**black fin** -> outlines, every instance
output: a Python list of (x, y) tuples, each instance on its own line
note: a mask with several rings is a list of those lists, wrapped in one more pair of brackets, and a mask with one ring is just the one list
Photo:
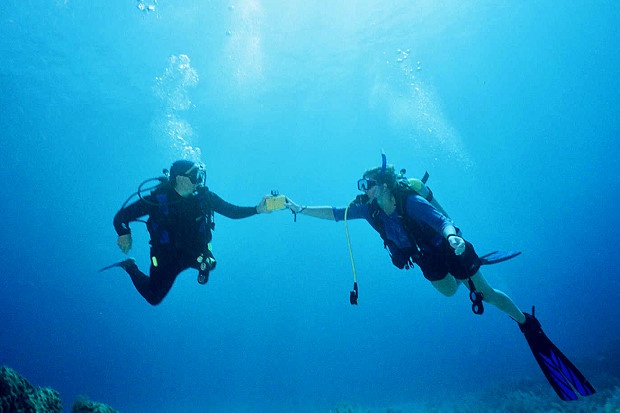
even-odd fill
[(135, 265), (135, 259), (131, 258), (130, 258), (111, 264), (100, 269), (99, 268), (99, 272), (102, 272), (110, 269), (115, 267), (119, 267), (126, 270), (129, 266), (134, 265)]
[(519, 251), (495, 251), (490, 253), (480, 256), (482, 263), (481, 265), (489, 265), (498, 263), (514, 258), (522, 253)]
[(538, 364), (549, 382), (559, 397), (563, 400), (576, 400), (578, 397), (575, 390), (582, 396), (586, 396), (594, 394), (595, 390), (585, 377), (574, 365), (551, 341), (543, 331), (539, 321), (532, 315), (525, 313), (527, 321), (519, 326), (525, 337)]

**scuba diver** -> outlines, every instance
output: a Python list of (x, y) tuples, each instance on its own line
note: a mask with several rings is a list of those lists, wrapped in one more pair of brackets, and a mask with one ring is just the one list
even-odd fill
[(169, 179), (162, 177), (145, 181), (158, 180), (160, 182), (149, 195), (142, 196), (140, 187), (137, 193), (140, 199), (133, 203), (127, 205), (132, 195), (114, 217), (113, 225), (118, 235), (117, 244), (123, 253), (127, 253), (132, 247), (132, 238), (129, 223), (148, 215), (146, 223), (150, 238), (150, 277), (141, 272), (132, 258), (104, 267), (100, 272), (117, 266), (123, 269), (129, 274), (136, 289), (150, 305), (160, 304), (171, 288), (177, 276), (186, 269), (193, 268), (198, 270), (198, 283), (205, 284), (208, 280), (209, 272), (215, 269), (216, 261), (211, 251), (212, 230), (214, 229), (214, 212), (233, 219), (246, 218), (257, 214), (272, 212), (266, 208), (266, 197), (256, 206), (243, 207), (230, 204), (208, 189), (205, 185), (206, 175), (203, 166), (188, 160), (178, 160), (172, 164), (169, 173)]
[[(438, 203), (425, 183), (428, 175), (412, 186), (412, 180), (404, 177), (405, 169), (398, 176), (393, 165), (387, 165), (385, 154), (382, 154), (382, 166), (367, 170), (357, 184), (362, 193), (345, 208), (337, 208), (330, 206), (303, 206), (287, 198), (286, 206), (296, 215), (301, 214), (312, 217), (344, 222), (348, 240), (347, 219), (364, 219), (379, 233), (394, 265), (400, 269), (408, 269), (418, 265), (426, 279), (442, 294), (449, 297), (454, 295), (462, 283), (469, 287), (473, 313), (481, 315), (484, 310), (483, 301), (493, 305), (514, 319), (525, 336), (536, 359), (546, 377), (560, 398), (567, 400), (578, 399), (575, 390), (585, 397), (596, 392), (586, 379), (546, 336), (532, 308), (532, 314), (522, 312), (506, 294), (491, 287), (480, 271), (481, 265), (494, 264), (518, 256), (520, 252), (499, 252), (478, 256), (472, 244), (463, 238), (462, 234)], [(354, 277), (354, 285), (350, 295), (351, 304), (357, 304), (358, 288), (352, 252), (351, 259)]]
[[(394, 265), (400, 269), (410, 269), (415, 263), (419, 266), (425, 278), (442, 294), (449, 297), (455, 294), (461, 283), (466, 283), (472, 291), (481, 293), (480, 299), (499, 308), (520, 323), (525, 323), (526, 317), (507, 295), (500, 291), (492, 288), (479, 270), (483, 263), (471, 244), (460, 236), (461, 232), (455, 227), (453, 221), (428, 201), (402, 185), (392, 165), (367, 170), (358, 182), (358, 189), (364, 192), (347, 208), (336, 208), (329, 206), (300, 206), (289, 199), (287, 205), (294, 213), (338, 221), (344, 220), (347, 212), (347, 219), (366, 219), (381, 237)], [(479, 302), (474, 312), (484, 309)]]

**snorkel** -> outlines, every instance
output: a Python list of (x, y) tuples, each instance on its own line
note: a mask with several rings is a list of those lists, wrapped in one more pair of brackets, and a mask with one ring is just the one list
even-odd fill
[(381, 154), (382, 162), (381, 171), (379, 177), (381, 179), (383, 179), (384, 176), (386, 171), (387, 165), (387, 159), (384, 151), (382, 149)]
[(384, 151), (382, 149), (381, 153), (382, 163), (380, 172), (378, 178), (378, 183), (380, 184), (380, 188), (378, 188), (380, 191), (375, 196), (379, 205), (382, 206), (382, 198), (377, 198), (381, 195), (379, 194), (384, 194), (383, 187), (384, 184), (385, 186), (385, 178), (387, 166), (387, 159)]

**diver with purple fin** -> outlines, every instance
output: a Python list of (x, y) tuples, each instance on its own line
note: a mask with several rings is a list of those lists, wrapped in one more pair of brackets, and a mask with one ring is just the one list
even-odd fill
[(344, 222), (353, 273), (353, 289), (350, 293), (350, 304), (358, 304), (359, 295), (356, 270), (348, 232), (348, 220), (365, 219), (380, 235), (394, 265), (400, 269), (409, 269), (417, 265), (436, 290), (449, 297), (454, 295), (462, 283), (468, 288), (473, 312), (480, 315), (484, 312), (483, 302), (495, 306), (517, 322), (546, 378), (562, 400), (576, 400), (578, 393), (584, 396), (594, 394), (594, 388), (580, 372), (545, 335), (533, 309), (531, 314), (522, 312), (507, 294), (492, 287), (479, 270), (481, 266), (502, 262), (518, 256), (521, 252), (496, 252), (478, 256), (472, 244), (466, 240), (426, 185), (428, 173), (421, 179), (406, 179), (404, 169), (397, 175), (394, 166), (387, 164), (386, 157), (382, 152), (382, 166), (368, 169), (357, 183), (358, 190), (363, 191), (345, 209), (328, 206), (305, 206), (288, 199), (286, 205), (295, 215), (302, 214), (312, 217)]

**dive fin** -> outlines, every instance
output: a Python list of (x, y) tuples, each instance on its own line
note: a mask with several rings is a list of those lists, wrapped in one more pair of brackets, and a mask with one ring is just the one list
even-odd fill
[(563, 400), (576, 400), (578, 397), (575, 390), (582, 396), (586, 396), (594, 394), (595, 390), (585, 377), (574, 365), (551, 341), (542, 330), (540, 322), (535, 318), (533, 308), (532, 314), (524, 313), (527, 321), (523, 324), (519, 324), (519, 328), (523, 333), (540, 368), (558, 396)]
[(496, 251), (480, 256), (481, 261), (482, 261), (481, 265), (489, 265), (498, 263), (514, 258), (522, 253), (519, 251)]
[(99, 268), (99, 272), (102, 272), (110, 269), (115, 267), (119, 267), (125, 270), (129, 267), (133, 265), (135, 265), (135, 259), (133, 258), (128, 258), (128, 259), (111, 264), (100, 269)]

